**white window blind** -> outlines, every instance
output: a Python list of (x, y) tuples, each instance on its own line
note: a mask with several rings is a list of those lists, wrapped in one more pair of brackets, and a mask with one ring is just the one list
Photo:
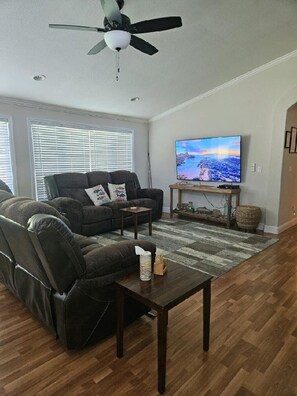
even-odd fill
[(60, 173), (71, 172), (85, 172), (97, 170), (106, 171), (120, 170), (120, 169), (132, 171), (132, 132), (126, 131), (106, 131), (90, 129), (78, 127), (55, 125), (39, 122), (31, 122), (35, 179), (36, 194), (37, 200), (43, 200), (47, 198), (44, 182), (44, 176)]
[(12, 162), (11, 151), (10, 139), (9, 130), (9, 124), (7, 119), (0, 118), (0, 178), (9, 186), (12, 191), (14, 191), (13, 174)]

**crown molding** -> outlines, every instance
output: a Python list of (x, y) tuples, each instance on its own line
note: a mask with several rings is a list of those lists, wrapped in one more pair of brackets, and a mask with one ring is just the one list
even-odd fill
[(39, 102), (32, 101), (23, 99), (13, 98), (0, 96), (0, 104), (10, 105), (20, 107), (30, 108), (38, 110), (43, 110), (75, 115), (82, 116), (86, 116), (101, 119), (117, 120), (122, 121), (138, 123), (148, 123), (148, 119), (144, 118), (131, 117), (123, 115), (108, 113), (93, 112), (91, 111), (80, 109), (66, 107)]
[(242, 81), (262, 72), (271, 68), (288, 60), (297, 56), (297, 50), (295, 50), (285, 55), (265, 64), (250, 71), (223, 84), (218, 86), (213, 89), (206, 92), (179, 105), (161, 114), (151, 118), (148, 122), (153, 122), (161, 119), (182, 109), (201, 100), (214, 94), (224, 89), (237, 84)]

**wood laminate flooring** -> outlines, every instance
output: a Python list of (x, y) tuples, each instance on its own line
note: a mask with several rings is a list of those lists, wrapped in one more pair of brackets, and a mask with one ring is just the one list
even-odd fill
[[(279, 235), (280, 241), (212, 282), (211, 340), (209, 352), (202, 352), (202, 292), (196, 294), (169, 312), (166, 395), (247, 396), (290, 396), (297, 395), (297, 226)], [(114, 335), (95, 345), (79, 351), (66, 351), (11, 293), (0, 285), (0, 395), (89, 395), (136, 396), (157, 395), (157, 365), (156, 320), (144, 316), (125, 329), (125, 353), (122, 359), (116, 359), (116, 339)]]

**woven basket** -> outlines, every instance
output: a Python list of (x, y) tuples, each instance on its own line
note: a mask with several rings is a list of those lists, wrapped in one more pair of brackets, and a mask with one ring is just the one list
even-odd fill
[(236, 207), (236, 221), (239, 228), (247, 230), (256, 230), (261, 218), (261, 210), (259, 207), (247, 205), (241, 205)]

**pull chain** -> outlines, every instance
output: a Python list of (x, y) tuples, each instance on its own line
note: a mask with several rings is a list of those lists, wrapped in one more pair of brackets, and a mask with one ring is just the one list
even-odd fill
[(119, 79), (120, 67), (119, 50), (118, 49), (116, 52), (116, 81), (120, 80)]

